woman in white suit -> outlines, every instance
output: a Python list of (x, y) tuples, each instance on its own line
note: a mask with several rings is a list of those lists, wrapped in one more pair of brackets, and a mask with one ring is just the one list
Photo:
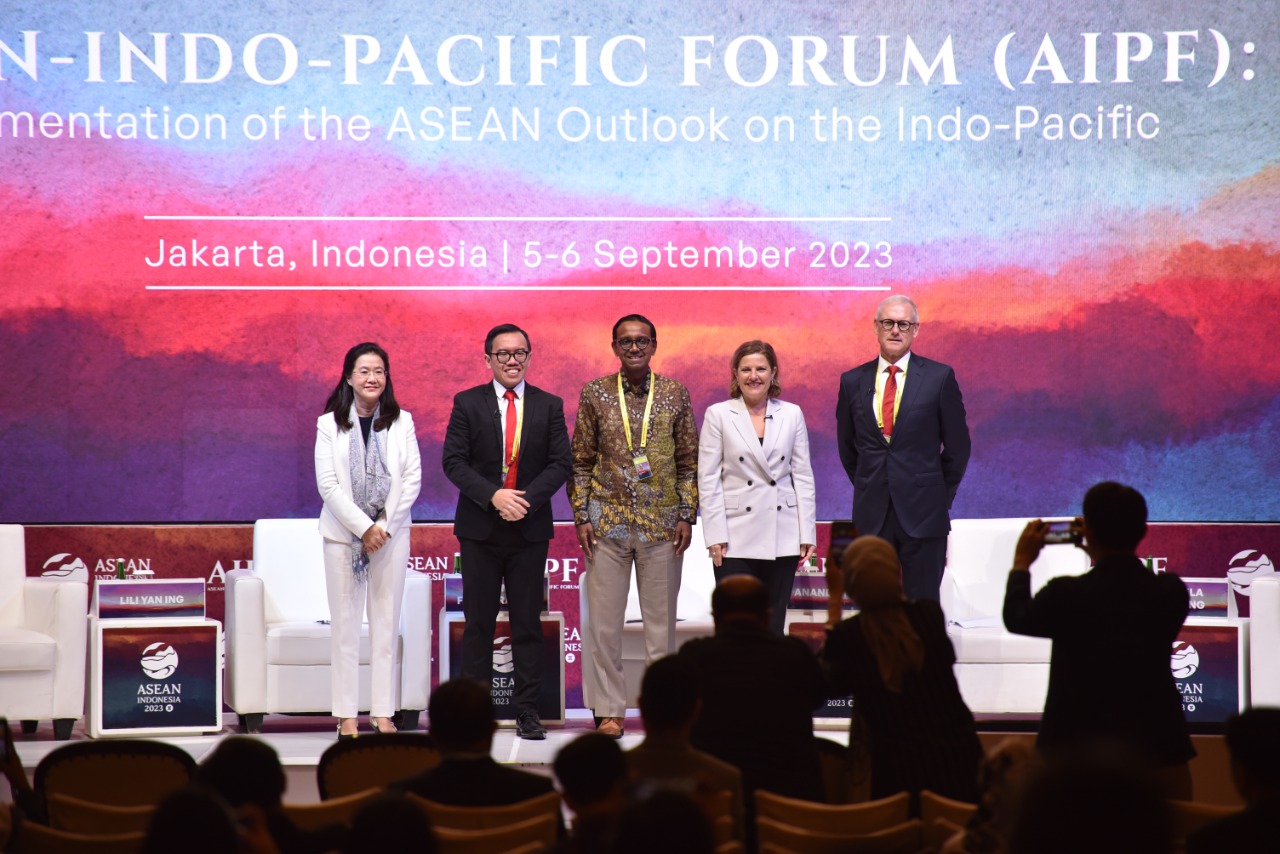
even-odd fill
[(760, 577), (768, 591), (772, 610), (771, 627), (782, 635), (796, 567), (814, 553), (816, 538), (816, 503), (806, 424), (800, 408), (777, 399), (781, 392), (776, 354), (770, 344), (755, 340), (739, 345), (732, 358), (728, 401), (712, 405), (705, 413), (699, 445), (699, 487), (701, 519), (717, 582), (728, 575), (744, 573)]
[(358, 667), (362, 616), (366, 609), (369, 625), (371, 694), (369, 711), (373, 727), (380, 732), (394, 732), (391, 720), (398, 702), (395, 654), (410, 543), (411, 509), (421, 487), (421, 462), (412, 417), (400, 408), (394, 397), (387, 353), (375, 343), (362, 343), (350, 349), (345, 356), (342, 375), (317, 422), (315, 457), (317, 484), (324, 504), (318, 524), (324, 540), (325, 569), (332, 630), (332, 703), (340, 740), (356, 736), (359, 705)]

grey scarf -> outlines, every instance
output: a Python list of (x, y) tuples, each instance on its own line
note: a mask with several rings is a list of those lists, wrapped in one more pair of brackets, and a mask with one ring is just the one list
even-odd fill
[[(366, 446), (360, 426), (358, 413), (353, 402), (350, 412), (352, 428), (349, 432), (349, 470), (352, 489), (352, 498), (356, 505), (375, 522), (384, 511), (390, 488), (391, 477), (386, 463), (386, 431), (370, 430), (371, 441)], [(365, 582), (368, 576), (369, 557), (361, 536), (353, 535), (352, 552), (352, 570), (358, 584)], [(380, 412), (380, 404), (373, 413), (373, 420), (376, 425)]]

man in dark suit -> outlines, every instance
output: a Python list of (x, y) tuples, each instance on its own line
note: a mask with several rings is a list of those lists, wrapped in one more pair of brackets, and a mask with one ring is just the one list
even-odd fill
[(429, 730), (442, 754), (441, 762), (428, 770), (393, 783), (387, 788), (394, 793), (411, 793), (438, 803), (454, 806), (499, 806), (517, 803), (555, 791), (550, 777), (509, 768), (495, 761), (491, 756), (492, 738), (496, 725), (492, 703), (486, 684), (465, 678), (448, 680), (432, 692), (429, 702)]
[(512, 633), (515, 685), (513, 700), (519, 737), (534, 739), (546, 738), (537, 711), (542, 665), (541, 619), (546, 559), (554, 531), (550, 499), (570, 476), (572, 460), (561, 398), (525, 383), (531, 350), (528, 335), (516, 325), (506, 324), (493, 328), (485, 338), (485, 360), (494, 380), (456, 394), (443, 446), (443, 470), (460, 491), (453, 530), (459, 539), (463, 581), (463, 675), (489, 684), (492, 672), (492, 645), (504, 582)]
[(906, 296), (894, 295), (880, 302), (873, 324), (881, 352), (876, 359), (842, 374), (837, 409), (837, 439), (841, 460), (854, 489), (853, 520), (860, 534), (877, 535), (894, 545), (902, 565), (904, 593), (910, 598), (938, 599), (946, 556), (946, 541), (950, 526), (949, 510), (967, 466), (971, 447), (964, 406), (953, 369), (910, 352), (920, 325), (915, 304)]
[(755, 789), (764, 789), (784, 796), (816, 801), (825, 800), (818, 747), (813, 732), (813, 712), (826, 698), (826, 685), (818, 660), (804, 642), (792, 636), (777, 636), (769, 628), (769, 598), (763, 583), (752, 575), (731, 575), (717, 584), (711, 599), (715, 636), (693, 639), (681, 647), (676, 655), (697, 673), (702, 708), (691, 732), (691, 745), (741, 770), (742, 788), (748, 808)]

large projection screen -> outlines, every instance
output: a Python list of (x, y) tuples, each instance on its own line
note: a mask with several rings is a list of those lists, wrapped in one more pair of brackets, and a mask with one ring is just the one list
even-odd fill
[[(657, 323), (656, 370), (689, 386), (697, 414), (726, 395), (730, 354), (741, 341), (761, 337), (778, 349), (784, 395), (807, 413), (822, 519), (848, 517), (852, 490), (836, 456), (834, 411), (839, 373), (875, 356), (871, 317), (885, 295), (908, 293), (921, 307), (915, 350), (956, 368), (975, 448), (953, 517), (1072, 514), (1089, 483), (1119, 479), (1145, 492), (1156, 520), (1280, 520), (1280, 307), (1280, 102), (1276, 80), (1280, 17), (1267, 2), (642, 2), (298, 3), (17, 0), (0, 14), (0, 345), (14, 394), (0, 409), (0, 519), (11, 522), (205, 522), (315, 515), (319, 508), (312, 463), (315, 423), (349, 345), (375, 339), (390, 351), (397, 396), (417, 422), (426, 475), (414, 519), (450, 520), (457, 493), (440, 472), (440, 448), (453, 394), (487, 379), (481, 344), (489, 326), (515, 321), (532, 335), (531, 382), (563, 396), (571, 424), (582, 384), (617, 369), (608, 336), (616, 318), (637, 311)], [(562, 492), (555, 515), (570, 518)]]

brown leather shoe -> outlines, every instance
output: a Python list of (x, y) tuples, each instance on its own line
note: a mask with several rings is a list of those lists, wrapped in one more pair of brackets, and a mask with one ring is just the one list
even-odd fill
[(612, 738), (618, 739), (622, 738), (624, 731), (624, 718), (618, 717), (604, 717), (598, 727), (597, 731), (602, 734)]

